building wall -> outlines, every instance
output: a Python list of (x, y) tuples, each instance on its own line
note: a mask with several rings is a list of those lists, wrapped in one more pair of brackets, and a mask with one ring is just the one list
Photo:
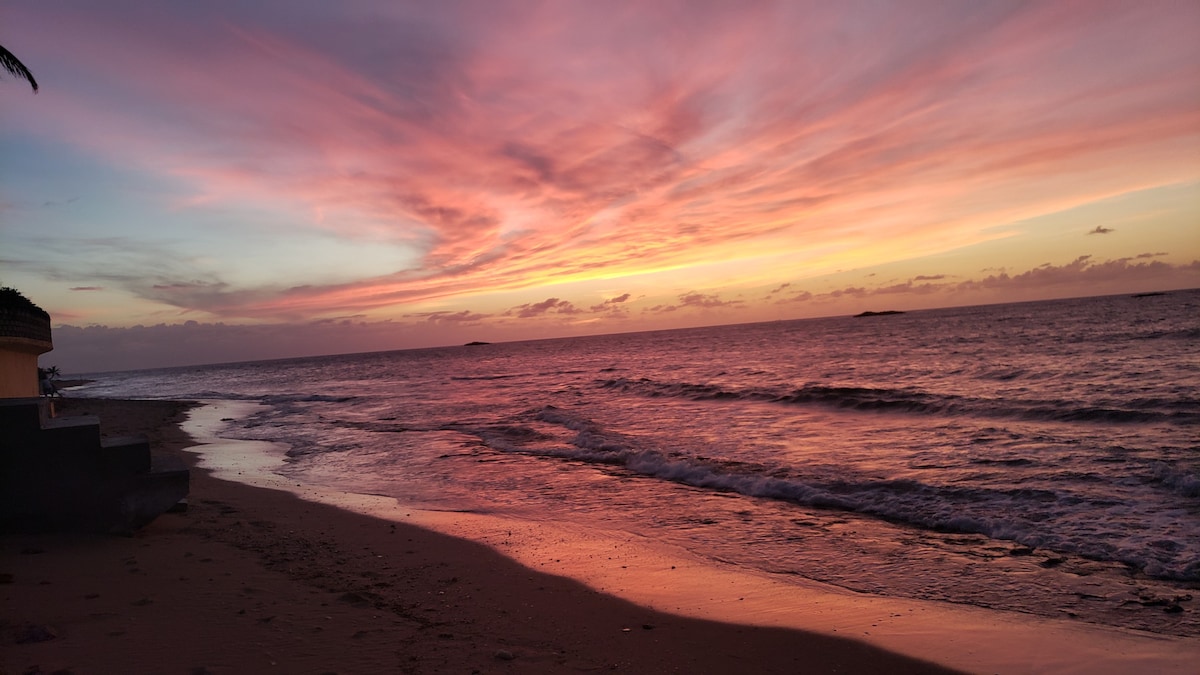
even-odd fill
[(37, 370), (38, 355), (50, 350), (46, 343), (19, 338), (10, 338), (0, 337), (0, 398), (36, 397), (40, 395), (40, 387)]

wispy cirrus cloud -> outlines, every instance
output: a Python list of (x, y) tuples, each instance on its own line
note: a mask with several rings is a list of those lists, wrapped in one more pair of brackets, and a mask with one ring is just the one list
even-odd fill
[[(269, 9), (238, 7), (179, 23), (168, 3), (130, 23), (122, 10), (95, 12), (82, 5), (61, 13), (57, 31), (89, 57), (70, 66), (111, 87), (69, 88), (60, 94), (67, 103), (29, 126), (50, 134), (67, 129), (71, 141), (116, 161), (172, 174), (189, 188), (189, 205), (286, 204), (309, 217), (290, 222), (296, 236), (320, 230), (412, 251), (410, 266), (337, 284), (272, 283), (164, 294), (151, 283), (140, 288), (149, 298), (231, 317), (317, 315), (343, 308), (367, 310), (448, 296), (478, 288), (520, 289), (548, 282), (699, 264), (710, 259), (816, 246), (925, 253), (978, 241), (989, 226), (1154, 183), (1196, 178), (1192, 151), (1200, 113), (1187, 82), (1200, 75), (1195, 49), (1184, 37), (1196, 14), (1181, 6), (1182, 19), (1121, 5), (1087, 13), (1053, 4), (880, 7), (855, 14), (835, 5), (723, 7), (540, 5), (377, 5), (355, 2), (338, 14), (296, 7), (291, 22), (275, 21)], [(1123, 167), (1103, 161), (1116, 153), (1127, 159)]]
[[(51, 288), (100, 289), (113, 325), (196, 318), (208, 323), (277, 323), (313, 332), (312, 349), (340, 329), (374, 350), (410, 330), (455, 341), (457, 326), (521, 325), (531, 330), (612, 320), (662, 322), (698, 315), (728, 322), (776, 311), (831, 311), (873, 297), (918, 303), (1024, 298), (1026, 293), (1116, 292), (1123, 284), (1192, 284), (1194, 239), (1159, 214), (1079, 222), (1068, 233), (1116, 234), (1086, 239), (1099, 252), (1136, 232), (1169, 232), (1145, 248), (1173, 252), (1100, 262), (1098, 257), (1036, 268), (1025, 258), (988, 261), (1016, 272), (933, 265), (926, 274), (882, 275), (817, 286), (816, 275), (902, 261), (1021, 235), (1012, 224), (1156, 187), (1198, 184), (1200, 6), (1043, 3), (492, 3), (187, 3), (168, 0), (139, 7), (73, 2), (6, 12), (46, 87), (35, 99), (16, 101), (5, 123), (29, 182), (3, 192), (5, 268)], [(81, 322), (98, 321), (82, 302), (62, 307)], [(212, 332), (230, 349), (240, 328)], [(59, 165), (40, 165), (45, 149), (64, 154)], [(135, 337), (179, 338), (168, 326)], [(94, 172), (62, 184), (77, 165)], [(1039, 259), (1070, 260), (1070, 250)]]

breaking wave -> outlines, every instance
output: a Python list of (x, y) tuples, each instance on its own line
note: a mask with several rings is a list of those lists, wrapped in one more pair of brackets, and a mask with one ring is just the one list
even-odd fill
[[(516, 452), (620, 467), (634, 474), (675, 482), (693, 487), (867, 515), (900, 524), (949, 533), (977, 534), (1092, 559), (1116, 561), (1154, 577), (1188, 581), (1200, 581), (1200, 564), (1184, 553), (1195, 546), (1184, 543), (1147, 547), (1134, 537), (1123, 541), (1096, 534), (1095, 527), (1079, 527), (1079, 520), (1095, 520), (1096, 508), (1106, 505), (1068, 489), (966, 487), (934, 484), (911, 479), (834, 478), (795, 475), (790, 469), (692, 456), (639, 446), (636, 440), (607, 430), (595, 422), (550, 405), (528, 413), (531, 419), (574, 432), (562, 438), (518, 423), (462, 430), (482, 438), (489, 447), (502, 452)], [(1200, 496), (1200, 479), (1163, 464), (1155, 470), (1155, 480), (1184, 496)]]
[(738, 400), (803, 405), (814, 405), (863, 411), (954, 416), (958, 415), (1068, 422), (1196, 424), (1200, 422), (1200, 400), (1181, 398), (1177, 400), (1151, 399), (1136, 399), (1128, 402), (1129, 407), (1122, 408), (1097, 405), (1075, 405), (1066, 401), (1028, 401), (1008, 399), (992, 399), (933, 393), (912, 389), (896, 389), (808, 384), (791, 390), (726, 388), (718, 385), (655, 381), (650, 379), (617, 378), (598, 381), (600, 387), (650, 397), (675, 397), (696, 400)]

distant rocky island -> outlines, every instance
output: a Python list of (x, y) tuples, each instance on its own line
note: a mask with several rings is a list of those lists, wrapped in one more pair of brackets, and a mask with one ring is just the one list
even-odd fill
[(865, 311), (855, 315), (854, 318), (877, 316), (881, 316), (903, 314), (903, 311), (893, 310), (886, 310), (884, 311)]
[(464, 346), (478, 346), (491, 344), (492, 343), (481, 341), (472, 341), (464, 344)]
[(1146, 292), (1144, 293), (1138, 293), (1131, 296), (1134, 298), (1154, 297), (1168, 295), (1164, 292)]

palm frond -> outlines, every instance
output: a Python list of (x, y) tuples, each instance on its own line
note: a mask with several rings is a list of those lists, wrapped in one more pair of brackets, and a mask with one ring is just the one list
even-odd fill
[(26, 80), (32, 87), (35, 92), (38, 90), (38, 85), (33, 75), (27, 67), (14, 55), (2, 46), (0, 46), (0, 65), (12, 75), (20, 79)]

